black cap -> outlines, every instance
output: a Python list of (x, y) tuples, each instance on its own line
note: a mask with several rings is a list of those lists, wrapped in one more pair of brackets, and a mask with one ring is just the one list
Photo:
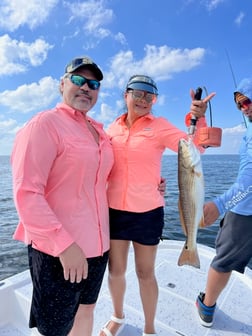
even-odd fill
[(97, 80), (101, 81), (103, 78), (103, 74), (99, 67), (98, 67), (96, 63), (94, 63), (92, 59), (86, 56), (84, 56), (75, 58), (68, 64), (65, 69), (65, 73), (71, 73), (82, 67), (85, 67), (91, 70), (94, 74)]

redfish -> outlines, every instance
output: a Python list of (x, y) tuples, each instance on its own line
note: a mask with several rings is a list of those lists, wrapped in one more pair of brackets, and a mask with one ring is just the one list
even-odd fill
[(204, 179), (200, 152), (194, 144), (191, 138), (187, 140), (182, 138), (179, 142), (178, 155), (178, 174), (179, 196), (179, 211), (181, 224), (186, 237), (186, 241), (178, 260), (178, 265), (190, 265), (200, 269), (200, 261), (197, 249), (197, 236), (198, 228), (204, 226), (203, 208), (204, 202)]

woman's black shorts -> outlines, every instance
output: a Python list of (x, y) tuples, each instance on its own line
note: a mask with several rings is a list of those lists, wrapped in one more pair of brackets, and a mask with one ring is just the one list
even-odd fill
[(29, 327), (31, 328), (36, 327), (42, 335), (49, 336), (67, 336), (72, 328), (76, 312), (80, 304), (93, 304), (97, 301), (108, 259), (108, 251), (102, 257), (88, 258), (88, 278), (78, 283), (72, 283), (64, 279), (62, 266), (58, 258), (41, 252), (28, 245), (28, 251), (29, 263), (33, 285), (33, 291)]
[(110, 238), (117, 240), (127, 240), (136, 242), (145, 245), (157, 245), (161, 239), (164, 222), (164, 210), (162, 206), (157, 208), (146, 212), (139, 213), (117, 210), (109, 208), (110, 222)]

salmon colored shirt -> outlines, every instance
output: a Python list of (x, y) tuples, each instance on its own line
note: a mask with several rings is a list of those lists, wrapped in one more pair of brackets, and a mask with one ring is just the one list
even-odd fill
[[(120, 117), (109, 127), (108, 132), (112, 143), (114, 154), (114, 163), (109, 180), (108, 189), (109, 208), (134, 212), (143, 212), (151, 210), (164, 205), (164, 199), (158, 189), (161, 173), (161, 160), (163, 152), (167, 147), (177, 153), (179, 140), (187, 137), (187, 134), (177, 128), (164, 118), (160, 117), (154, 117), (151, 113), (140, 118), (132, 125), (130, 129), (126, 126), (125, 121), (126, 116), (125, 114)], [(205, 127), (206, 123), (205, 118), (200, 118), (197, 123), (197, 127)], [(197, 145), (197, 131), (194, 140)]]
[(108, 178), (113, 162), (113, 151), (108, 137), (99, 123), (88, 117), (87, 118), (99, 134), (99, 145), (94, 139), (87, 126), (82, 114), (65, 104), (60, 103), (54, 109), (39, 113), (22, 129), (17, 134), (11, 158), (13, 173), (13, 179), (14, 199), (20, 220), (14, 235), (15, 239), (20, 240), (47, 254), (57, 256), (74, 242), (80, 246), (87, 257), (93, 257), (100, 256), (109, 249), (109, 234), (108, 205), (106, 191)]

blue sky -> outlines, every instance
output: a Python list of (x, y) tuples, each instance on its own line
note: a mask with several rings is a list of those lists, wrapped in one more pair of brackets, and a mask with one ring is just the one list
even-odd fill
[[(76, 56), (88, 55), (100, 66), (104, 74), (99, 100), (90, 115), (104, 124), (105, 129), (118, 115), (124, 112), (122, 94), (128, 78), (134, 74), (146, 74), (152, 76), (158, 84), (159, 92), (158, 101), (153, 110), (154, 114), (164, 116), (181, 129), (187, 130), (184, 124), (184, 115), (188, 112), (191, 99), (189, 93), (190, 88), (205, 87), (208, 92), (217, 92), (211, 102), (213, 126), (223, 128), (222, 147), (214, 149), (207, 149), (206, 154), (222, 154), (237, 153), (241, 136), (244, 132), (242, 114), (236, 110), (233, 100), (234, 80), (238, 83), (242, 78), (251, 76), (252, 58), (250, 42), (252, 30), (252, 0), (129, 0), (125, 1), (119, 0), (66, 1), (56, 0), (1, 0), (0, 7), (0, 155), (10, 154), (15, 134), (19, 128), (37, 112), (52, 107), (61, 100), (58, 90), (59, 79), (63, 73), (66, 63)], [(208, 122), (210, 109), (207, 113)]]

